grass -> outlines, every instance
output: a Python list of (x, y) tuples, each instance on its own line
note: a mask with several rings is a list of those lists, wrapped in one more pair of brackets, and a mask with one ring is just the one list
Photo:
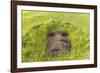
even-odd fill
[[(90, 51), (90, 41), (89, 34), (90, 36), (89, 30), (90, 30), (89, 26), (90, 22), (89, 23), (90, 18), (89, 14), (83, 13), (71, 13), (55, 12), (48, 12), (44, 11), (46, 12), (40, 11), (25, 11), (25, 10), (21, 12), (22, 14), (22, 28), (23, 26), (22, 31), (22, 62), (32, 62), (49, 61), (57, 61), (61, 60), (59, 61), (66, 60), (83, 60), (91, 58), (89, 57)], [(47, 56), (46, 54), (46, 50), (45, 52), (47, 45), (46, 46), (47, 37), (47, 33), (53, 30), (63, 30), (69, 33), (69, 37), (70, 37), (72, 45), (72, 51), (69, 53), (65, 53), (59, 56)]]

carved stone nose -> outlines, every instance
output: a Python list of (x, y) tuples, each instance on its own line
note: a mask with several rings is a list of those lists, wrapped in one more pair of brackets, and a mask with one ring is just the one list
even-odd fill
[(52, 49), (51, 52), (58, 52), (60, 50), (58, 49)]

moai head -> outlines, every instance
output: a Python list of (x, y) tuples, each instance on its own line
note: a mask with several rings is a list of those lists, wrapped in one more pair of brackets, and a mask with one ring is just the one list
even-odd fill
[(71, 43), (68, 36), (68, 33), (64, 31), (51, 31), (53, 32), (49, 32), (47, 36), (47, 53), (50, 55), (57, 55), (61, 54), (65, 52), (70, 52), (71, 50)]

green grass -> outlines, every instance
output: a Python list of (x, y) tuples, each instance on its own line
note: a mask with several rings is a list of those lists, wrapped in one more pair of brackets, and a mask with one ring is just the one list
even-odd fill
[[(71, 13), (55, 12), (51, 12), (35, 11), (23, 11), (21, 12), (22, 14), (22, 44), (22, 62), (33, 62), (48, 61), (71, 60), (82, 60), (89, 59), (90, 49), (90, 40), (89, 36), (90, 36), (89, 30), (90, 30), (89, 26), (90, 22), (89, 23), (90, 18), (89, 14), (83, 13)], [(50, 56), (46, 55), (46, 50), (47, 44), (46, 46), (47, 38), (47, 34), (49, 31), (53, 31), (54, 30), (63, 30), (69, 33), (69, 35), (72, 45), (72, 51), (69, 53), (65, 53), (61, 55), (57, 56)]]

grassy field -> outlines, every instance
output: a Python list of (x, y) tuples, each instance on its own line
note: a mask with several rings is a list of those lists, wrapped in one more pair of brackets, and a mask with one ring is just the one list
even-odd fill
[[(90, 18), (89, 14), (81, 13), (71, 13), (55, 12), (51, 12), (35, 11), (22, 11), (22, 28), (23, 26), (22, 31), (22, 62), (33, 62), (48, 61), (71, 60), (82, 60), (89, 59), (90, 49), (90, 41), (89, 34), (90, 36), (89, 30), (90, 30), (89, 26), (90, 22), (89, 23)], [(72, 49), (70, 53), (65, 53), (59, 56), (49, 56), (47, 55), (45, 49), (46, 51), (47, 44), (46, 46), (47, 37), (47, 33), (53, 30), (63, 30), (69, 33), (69, 36), (71, 40), (72, 46), (71, 50)]]

